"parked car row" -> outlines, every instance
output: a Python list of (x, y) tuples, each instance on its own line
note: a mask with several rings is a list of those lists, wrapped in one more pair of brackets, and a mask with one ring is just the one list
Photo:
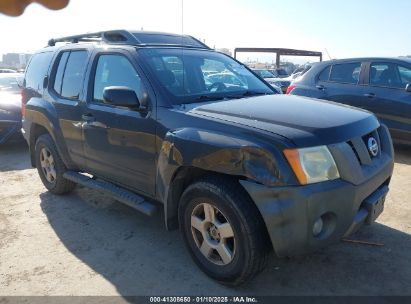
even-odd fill
[(406, 144), (411, 144), (411, 59), (395, 58), (359, 58), (357, 59), (350, 59), (327, 61), (314, 64), (306, 73), (295, 80), (290, 86), (286, 93), (329, 100), (364, 109), (372, 112), (388, 127), (395, 142)]
[[(213, 86), (217, 86), (214, 84), (219, 83), (221, 87), (223, 84), (226, 88), (237, 89), (242, 89), (247, 88), (247, 82), (244, 77), (233, 72), (228, 70), (221, 72), (211, 73), (208, 71), (203, 72), (204, 76), (205, 85), (209, 87)], [(282, 94), (281, 88), (273, 84), (270, 84), (277, 93)]]
[(21, 89), (19, 83), (21, 84), (23, 76), (22, 74), (14, 73), (2, 73), (0, 76), (0, 144), (13, 140), (18, 140), (23, 138), (20, 131), (21, 127)]
[(0, 74), (7, 73), (17, 73), (17, 71), (12, 69), (10, 69), (0, 68)]

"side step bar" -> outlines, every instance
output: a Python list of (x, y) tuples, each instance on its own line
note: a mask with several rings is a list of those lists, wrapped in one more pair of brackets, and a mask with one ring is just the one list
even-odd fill
[(80, 173), (73, 171), (68, 171), (63, 174), (63, 177), (78, 184), (80, 184), (86, 187), (100, 191), (129, 206), (149, 216), (151, 216), (156, 212), (158, 208), (153, 204), (147, 201), (142, 197), (134, 193), (108, 182), (101, 180), (96, 180)]

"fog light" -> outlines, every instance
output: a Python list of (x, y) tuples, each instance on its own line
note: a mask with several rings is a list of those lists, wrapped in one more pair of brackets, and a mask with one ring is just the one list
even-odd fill
[(313, 226), (313, 235), (316, 236), (317, 236), (322, 232), (323, 228), (323, 221), (321, 217), (316, 221), (315, 222)]

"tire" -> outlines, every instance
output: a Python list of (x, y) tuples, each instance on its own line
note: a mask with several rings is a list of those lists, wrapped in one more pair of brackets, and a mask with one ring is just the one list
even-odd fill
[[(185, 243), (188, 248), (193, 259), (202, 271), (212, 278), (224, 284), (234, 286), (242, 284), (249, 280), (262, 270), (266, 264), (271, 247), (265, 224), (258, 210), (246, 192), (237, 182), (225, 177), (209, 177), (190, 185), (184, 192), (181, 198), (179, 208), (179, 222)], [(209, 223), (212, 213), (210, 209), (214, 209), (214, 223)], [(231, 235), (231, 231), (227, 227), (227, 223), (231, 226), (233, 237), (226, 237)], [(211, 245), (215, 247), (210, 250)]]
[[(35, 154), (36, 166), (40, 177), (45, 187), (51, 192), (55, 194), (65, 194), (71, 192), (76, 186), (76, 184), (64, 178), (63, 175), (67, 170), (67, 169), (60, 157), (55, 146), (54, 142), (49, 134), (44, 134), (39, 136), (36, 142), (35, 147)], [(49, 165), (48, 169), (43, 166), (46, 161)]]

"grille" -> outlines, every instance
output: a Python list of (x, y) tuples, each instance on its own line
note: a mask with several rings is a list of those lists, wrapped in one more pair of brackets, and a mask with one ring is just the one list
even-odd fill
[(350, 146), (354, 153), (356, 157), (359, 162), (360, 164), (361, 162), (361, 161), (356, 149), (355, 148), (353, 143), (351, 142), (353, 141), (349, 141), (346, 143)]
[[(381, 145), (380, 138), (377, 129), (372, 132), (367, 134), (360, 137), (355, 138), (347, 142), (347, 143), (351, 148), (356, 156), (357, 159), (361, 165), (367, 165), (371, 164), (373, 159), (380, 156), (381, 154)], [(378, 146), (378, 151), (376, 156), (372, 155), (368, 147), (368, 141), (372, 136), (376, 141)]]

